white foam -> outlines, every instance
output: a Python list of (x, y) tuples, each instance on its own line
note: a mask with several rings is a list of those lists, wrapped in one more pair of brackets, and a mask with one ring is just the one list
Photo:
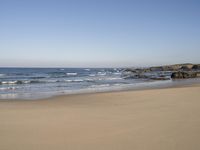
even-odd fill
[(97, 75), (94, 74), (90, 74), (89, 76), (93, 77)]
[(112, 74), (118, 75), (121, 75), (121, 72), (116, 72)]
[(107, 78), (107, 80), (119, 80), (123, 78), (115, 77), (117, 78), (114, 77), (112, 78)]
[(63, 80), (66, 82), (83, 82), (85, 80), (80, 79), (77, 79), (73, 80)]
[(76, 82), (83, 82), (85, 80), (79, 79), (76, 79), (72, 81)]
[(76, 73), (65, 73), (69, 76), (76, 76), (78, 74)]
[(98, 72), (98, 75), (105, 76), (106, 74), (106, 72)]
[(28, 84), (32, 81), (27, 80), (27, 81), (22, 82), (25, 84)]
[(84, 80), (90, 82), (95, 81), (94, 79), (88, 79), (90, 78)]
[(90, 71), (90, 69), (89, 69), (85, 69), (83, 70)]
[(5, 84), (16, 84), (18, 82), (16, 81), (3, 81), (0, 83)]
[(1, 87), (0, 89), (1, 91), (10, 90), (15, 90), (17, 88), (15, 87)]
[(66, 82), (72, 82), (74, 80), (63, 80)]

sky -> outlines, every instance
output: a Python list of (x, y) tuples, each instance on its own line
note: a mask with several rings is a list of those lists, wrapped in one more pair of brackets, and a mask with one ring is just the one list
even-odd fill
[(145, 66), (171, 64), (178, 63), (200, 63), (200, 0), (118, 0), (0, 0), (0, 67), (116, 67)]

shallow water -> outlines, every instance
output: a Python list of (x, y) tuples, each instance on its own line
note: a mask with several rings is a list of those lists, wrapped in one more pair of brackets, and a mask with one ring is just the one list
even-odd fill
[(189, 84), (196, 83), (200, 83), (200, 79), (178, 80), (156, 81), (145, 79), (122, 79), (121, 74), (122, 69), (118, 68), (0, 68), (0, 99), (36, 99), (49, 97), (57, 95), (66, 94), (87, 93), (96, 92), (113, 91), (133, 89), (135, 90), (139, 89), (154, 88), (168, 87), (172, 86)]

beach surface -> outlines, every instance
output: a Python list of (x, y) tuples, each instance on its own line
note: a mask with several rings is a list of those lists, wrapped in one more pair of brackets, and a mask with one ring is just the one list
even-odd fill
[(103, 93), (85, 94), (61, 96), (40, 100), (0, 100), (0, 149), (3, 150), (87, 150), (195, 150), (200, 149), (200, 84), (188, 87), (171, 88), (163, 89), (155, 89), (136, 91), (130, 91)]

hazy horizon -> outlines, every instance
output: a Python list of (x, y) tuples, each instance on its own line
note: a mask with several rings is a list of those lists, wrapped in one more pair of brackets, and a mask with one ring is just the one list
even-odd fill
[(88, 0), (82, 1), (78, 0), (70, 1), (59, 0), (27, 1), (21, 0), (17, 1), (11, 0), (0, 2), (0, 67), (81, 67), (85, 68), (92, 67), (127, 67), (150, 66), (185, 63), (200, 63), (200, 27), (200, 1), (193, 0), (189, 1), (183, 1), (179, 0), (175, 1), (159, 1), (155, 0), (150, 2), (146, 0), (139, 1), (123, 0), (107, 0), (97, 1)]
[(85, 69), (90, 68), (136, 68), (151, 67), (166, 66), (171, 65), (186, 64), (200, 64), (198, 63), (168, 63), (164, 64), (158, 64), (142, 65), (126, 65), (122, 66), (124, 65), (113, 66), (115, 65), (111, 66), (104, 66), (98, 65), (94, 66), (90, 65), (92, 66), (87, 65), (89, 66), (80, 65), (82, 66), (70, 66), (54, 65), (56, 64), (52, 65), (40, 65), (42, 64), (38, 65), (33, 65), (31, 66), (32, 65), (25, 66), (27, 65), (22, 66), (24, 65), (16, 66), (18, 65), (14, 66), (16, 65), (10, 66), (0, 66), (0, 68), (62, 68), (60, 69), (65, 68), (81, 68)]

